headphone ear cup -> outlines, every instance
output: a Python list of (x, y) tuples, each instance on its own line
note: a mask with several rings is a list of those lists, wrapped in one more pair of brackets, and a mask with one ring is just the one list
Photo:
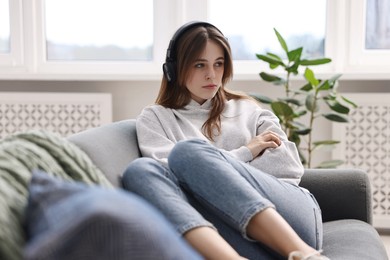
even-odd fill
[(167, 79), (168, 82), (174, 82), (176, 79), (176, 69), (175, 62), (167, 62), (163, 64), (163, 70), (164, 74)]
[[(219, 31), (220, 30), (213, 25), (209, 23), (205, 22), (194, 21), (186, 24), (181, 27), (176, 31), (171, 40), (168, 47), (166, 57), (166, 62), (162, 65), (163, 72), (166, 78), (169, 83), (175, 82), (177, 80), (176, 76), (177, 72), (177, 66), (176, 61), (177, 57), (176, 52), (176, 47), (177, 49), (176, 43), (181, 36), (190, 29), (196, 26), (209, 26), (213, 27), (217, 30)], [(223, 35), (221, 31), (220, 33)]]

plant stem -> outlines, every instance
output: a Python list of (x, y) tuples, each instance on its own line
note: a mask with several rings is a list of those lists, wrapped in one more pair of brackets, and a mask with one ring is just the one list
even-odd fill
[(286, 77), (286, 81), (285, 88), (286, 97), (289, 98), (290, 88), (289, 84), (290, 80), (290, 74), (292, 73), (288, 72)]
[[(308, 154), (307, 167), (310, 168), (311, 168), (311, 161), (313, 148), (312, 145), (312, 131), (310, 131), (308, 135)], [(315, 106), (311, 112), (310, 110), (310, 115), (309, 128), (312, 129), (313, 129), (313, 127), (315, 116), (314, 112), (315, 110)], [(316, 88), (314, 97), (315, 103), (316, 105), (317, 103), (317, 101), (318, 91)]]
[[(288, 71), (286, 78), (286, 82), (284, 86), (285, 88), (285, 92), (287, 99), (289, 96), (289, 79), (290, 75)], [(286, 119), (284, 123), (284, 131), (287, 135), (289, 139), (291, 134), (291, 129), (290, 129), (288, 120)]]

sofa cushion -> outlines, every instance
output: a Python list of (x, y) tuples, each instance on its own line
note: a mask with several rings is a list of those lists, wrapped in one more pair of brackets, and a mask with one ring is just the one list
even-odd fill
[(40, 169), (56, 176), (69, 180), (76, 180), (85, 182), (89, 184), (96, 183), (106, 187), (112, 187), (110, 183), (96, 166), (91, 161), (87, 155), (72, 143), (56, 134), (37, 130), (10, 135), (0, 141), (0, 253), (0, 259), (21, 259), (22, 255), (22, 249), (25, 243), (25, 232), (23, 228), (25, 209), (27, 202), (28, 191), (27, 187), (31, 177), (31, 171), (35, 169)]
[(360, 220), (345, 219), (343, 220), (332, 221), (324, 223), (324, 254), (333, 260), (355, 260), (359, 259), (370, 260), (386, 260), (387, 259), (386, 251), (380, 237), (375, 229), (367, 223)]

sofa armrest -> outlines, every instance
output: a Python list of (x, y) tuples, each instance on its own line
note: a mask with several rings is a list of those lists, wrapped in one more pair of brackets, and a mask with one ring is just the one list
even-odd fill
[(310, 191), (317, 200), (321, 208), (324, 222), (342, 219), (357, 219), (372, 224), (371, 191), (368, 176), (364, 171), (357, 169), (306, 169), (300, 185)]

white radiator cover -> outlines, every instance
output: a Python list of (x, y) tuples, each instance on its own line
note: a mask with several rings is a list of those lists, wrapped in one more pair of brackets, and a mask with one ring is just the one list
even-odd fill
[(111, 94), (105, 93), (58, 93), (16, 92), (0, 92), (0, 138), (3, 138), (7, 135), (22, 131), (33, 129), (42, 129), (57, 133), (65, 137), (71, 134), (107, 123), (112, 122), (112, 103)]
[(371, 182), (373, 213), (373, 223), (376, 228), (390, 228), (390, 93), (349, 93), (351, 94), (342, 94), (356, 103), (359, 107), (351, 112), (350, 118), (350, 122), (333, 124), (333, 138), (342, 142), (333, 153), (334, 159), (343, 159), (345, 163), (342, 168), (349, 168), (353, 167), (365, 170), (368, 174)]

